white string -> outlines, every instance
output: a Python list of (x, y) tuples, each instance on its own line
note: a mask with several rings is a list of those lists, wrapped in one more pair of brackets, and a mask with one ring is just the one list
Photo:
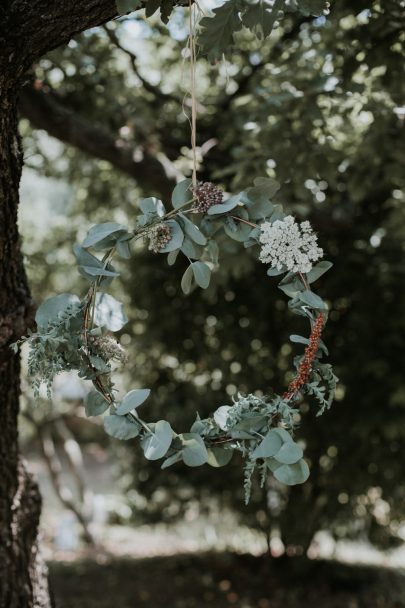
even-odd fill
[(193, 163), (192, 178), (193, 187), (196, 188), (197, 184), (197, 160), (196, 145), (197, 123), (197, 105), (196, 82), (196, 43), (195, 39), (196, 27), (196, 23), (197, 19), (194, 10), (192, 0), (189, 0), (189, 42), (188, 44), (190, 52), (190, 82), (191, 86), (190, 90), (191, 96), (191, 138), (192, 160)]

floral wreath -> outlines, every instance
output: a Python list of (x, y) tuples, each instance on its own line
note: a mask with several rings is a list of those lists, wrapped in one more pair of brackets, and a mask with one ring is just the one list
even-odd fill
[[(77, 370), (80, 377), (91, 381), (94, 387), (85, 398), (86, 416), (104, 415), (104, 428), (109, 435), (123, 441), (138, 437), (145, 456), (149, 461), (164, 458), (162, 469), (181, 461), (192, 467), (208, 464), (216, 468), (228, 464), (235, 450), (241, 452), (245, 463), (245, 497), (249, 499), (253, 472), (259, 467), (262, 487), (271, 472), (280, 483), (291, 485), (305, 482), (309, 474), (302, 447), (294, 439), (298, 416), (297, 402), (304, 394), (313, 397), (319, 405), (318, 416), (332, 405), (337, 380), (330, 364), (321, 361), (328, 352), (321, 338), (328, 314), (327, 304), (311, 290), (311, 285), (333, 265), (321, 260), (323, 252), (308, 221), (299, 223), (272, 200), (279, 187), (273, 179), (257, 178), (251, 188), (224, 199), (224, 192), (211, 182), (200, 183), (187, 179), (177, 184), (172, 195), (172, 209), (168, 211), (160, 200), (150, 197), (140, 201), (140, 212), (133, 230), (124, 225), (110, 222), (92, 226), (82, 244), (74, 247), (79, 273), (91, 283), (84, 299), (67, 293), (46, 299), (36, 312), (37, 330), (14, 345), (16, 351), (21, 342), (28, 341), (30, 348), (28, 362), (29, 373), (33, 378), (34, 391), (38, 396), (41, 384), (45, 383), (49, 396), (54, 375), (62, 371)], [(134, 389), (119, 399), (112, 378), (114, 362), (125, 363), (126, 352), (112, 334), (122, 329), (127, 320), (122, 304), (104, 290), (119, 273), (112, 264), (113, 257), (130, 258), (130, 243), (144, 239), (153, 253), (167, 255), (169, 265), (173, 265), (181, 252), (190, 262), (181, 280), (181, 288), (186, 295), (197, 287), (208, 288), (212, 272), (218, 267), (219, 245), (224, 235), (249, 247), (260, 246), (258, 259), (269, 266), (267, 273), (269, 277), (283, 276), (278, 286), (289, 299), (288, 307), (294, 313), (307, 318), (310, 324), (309, 338), (292, 334), (291, 341), (305, 346), (304, 352), (295, 358), (296, 373), (285, 392), (269, 396), (237, 395), (231, 404), (222, 405), (208, 418), (197, 417), (189, 432), (177, 434), (167, 421), (145, 422), (138, 409), (150, 395), (150, 389)]]

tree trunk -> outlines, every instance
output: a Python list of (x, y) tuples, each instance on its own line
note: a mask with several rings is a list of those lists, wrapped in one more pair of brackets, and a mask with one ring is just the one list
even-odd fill
[(22, 164), (22, 157), (17, 118), (17, 87), (4, 71), (0, 76), (0, 608), (47, 608), (51, 606), (48, 589), (46, 568), (38, 550), (37, 540), (41, 503), (38, 487), (26, 470), (19, 455), (17, 423), (20, 387), (19, 376), (20, 370), (19, 357), (14, 355), (8, 346), (24, 334), (32, 316), (32, 306), (23, 265), (17, 226), (18, 193)]

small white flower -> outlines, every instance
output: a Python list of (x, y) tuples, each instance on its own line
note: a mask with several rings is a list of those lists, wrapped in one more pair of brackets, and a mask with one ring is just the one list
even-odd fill
[(323, 250), (317, 246), (317, 237), (308, 221), (305, 221), (300, 224), (296, 223), (295, 218), (290, 215), (281, 220), (277, 220), (273, 223), (265, 222), (260, 225), (261, 232), (259, 238), (260, 242), (262, 246), (259, 258), (262, 262), (270, 264), (272, 268), (276, 268), (281, 271), (284, 267), (291, 271), (297, 273), (307, 273), (311, 270), (313, 263), (323, 257)]

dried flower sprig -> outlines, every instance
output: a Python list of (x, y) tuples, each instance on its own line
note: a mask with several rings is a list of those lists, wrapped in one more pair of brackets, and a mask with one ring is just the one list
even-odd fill
[(312, 371), (313, 364), (316, 358), (320, 343), (323, 328), (325, 324), (325, 317), (321, 312), (317, 317), (311, 331), (308, 345), (305, 349), (304, 355), (299, 365), (296, 376), (289, 385), (287, 391), (283, 394), (283, 398), (288, 400), (295, 396), (308, 381)]

